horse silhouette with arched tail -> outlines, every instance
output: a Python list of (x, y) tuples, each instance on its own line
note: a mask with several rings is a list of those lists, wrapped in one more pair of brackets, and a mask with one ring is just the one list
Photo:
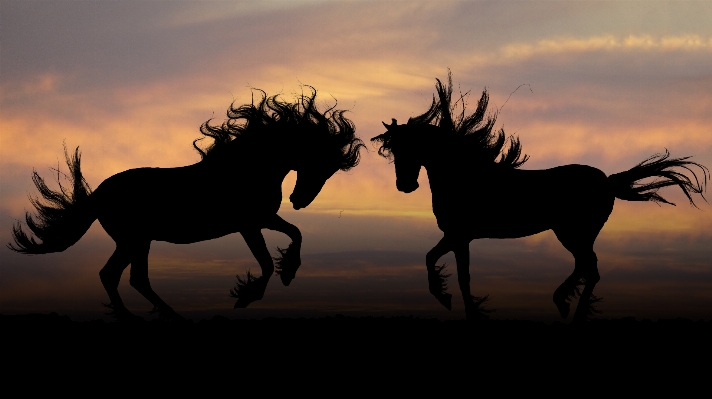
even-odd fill
[[(332, 107), (322, 112), (315, 106), (316, 90), (310, 87), (311, 95), (302, 95), (292, 102), (283, 101), (277, 95), (269, 97), (261, 90), (261, 101), (236, 107), (232, 104), (227, 111), (227, 122), (213, 126), (210, 119), (200, 127), (201, 135), (214, 140), (205, 150), (197, 146), (197, 140), (192, 143), (203, 159), (196, 164), (174, 168), (143, 168), (131, 169), (109, 177), (92, 192), (80, 169), (79, 147), (71, 154), (65, 153), (71, 187), (60, 186), (58, 191), (50, 189), (35, 170), (32, 178), (43, 200), (36, 198), (30, 199), (38, 214), (25, 213), (26, 224), (35, 237), (24, 232), (20, 222), (13, 226), (14, 244), (7, 244), (11, 250), (28, 254), (41, 254), (63, 251), (78, 241), (96, 219), (116, 243), (116, 249), (99, 274), (110, 300), (109, 306), (118, 320), (135, 318), (125, 307), (117, 289), (124, 269), (131, 263), (130, 284), (154, 305), (154, 309), (163, 318), (181, 318), (152, 290), (148, 276), (148, 253), (153, 240), (184, 244), (217, 238), (237, 232), (241, 234), (261, 267), (262, 275), (257, 278), (248, 271), (246, 278), (239, 277), (231, 295), (236, 298), (235, 308), (241, 308), (262, 297), (275, 267), (284, 285), (289, 285), (300, 265), (301, 234), (298, 228), (276, 215), (282, 200), (282, 181), (291, 170), (297, 171), (296, 186), (289, 198), (295, 209), (305, 208), (315, 199), (328, 179), (336, 172), (349, 170), (358, 164), (362, 141), (356, 137), (354, 124), (344, 116), (344, 111)], [(278, 248), (279, 256), (272, 258), (260, 230), (265, 228), (286, 234), (292, 241), (286, 249)]]
[[(444, 236), (437, 245), (428, 252), (426, 258), (430, 292), (447, 308), (451, 310), (451, 295), (446, 292), (444, 267), (435, 264), (443, 255), (451, 251), (455, 254), (459, 286), (464, 300), (467, 319), (485, 318), (488, 311), (481, 306), (488, 298), (471, 296), (469, 268), (469, 242), (481, 238), (519, 238), (551, 230), (575, 259), (575, 270), (555, 291), (553, 299), (562, 317), (566, 318), (570, 311), (570, 301), (579, 295), (579, 302), (573, 319), (577, 322), (588, 319), (598, 298), (593, 295), (593, 289), (600, 278), (593, 244), (612, 211), (615, 198), (631, 201), (651, 201), (670, 203), (657, 193), (658, 189), (669, 186), (678, 186), (694, 206), (691, 194), (703, 194), (708, 177), (708, 168), (685, 158), (671, 158), (668, 152), (650, 157), (629, 170), (609, 176), (591, 166), (572, 164), (541, 170), (522, 170), (518, 168), (529, 159), (523, 153), (519, 139), (506, 137), (503, 129), (493, 132), (496, 114), (487, 115), (488, 93), (484, 91), (473, 114), (465, 115), (464, 96), (452, 103), (452, 82), (450, 74), (446, 87), (438, 78), (436, 85), (437, 94), (428, 110), (400, 125), (393, 119), (390, 125), (383, 123), (388, 131), (370, 140), (380, 143), (379, 154), (393, 161), (395, 168), (397, 189), (408, 194), (418, 188), (417, 180), (421, 167), (425, 167), (431, 188), (433, 213)], [(658, 178), (650, 183), (639, 183), (645, 178)], [(700, 168), (703, 175), (700, 181), (694, 170)]]

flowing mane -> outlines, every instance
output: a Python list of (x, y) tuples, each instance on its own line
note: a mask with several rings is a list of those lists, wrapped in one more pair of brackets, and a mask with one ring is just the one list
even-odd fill
[[(236, 107), (232, 103), (226, 112), (228, 120), (219, 125), (211, 125), (209, 120), (201, 125), (200, 132), (204, 137), (195, 140), (192, 145), (200, 154), (202, 159), (208, 159), (217, 155), (229, 143), (251, 137), (255, 135), (278, 131), (289, 131), (295, 134), (321, 135), (329, 142), (330, 146), (340, 152), (339, 169), (345, 172), (359, 164), (359, 149), (365, 147), (362, 141), (355, 136), (355, 127), (352, 121), (344, 116), (345, 110), (336, 110), (334, 106), (321, 113), (315, 105), (317, 92), (312, 86), (305, 86), (311, 91), (310, 95), (301, 95), (293, 102), (284, 101), (277, 95), (268, 97), (264, 91), (256, 89), (262, 96), (256, 105), (254, 99), (251, 103)], [(206, 137), (212, 138), (214, 142), (204, 149), (198, 147), (197, 142)]]
[[(453, 139), (452, 148), (457, 151), (461, 151), (462, 158), (479, 165), (490, 164), (511, 168), (517, 168), (526, 162), (529, 157), (522, 154), (522, 147), (518, 138), (511, 136), (508, 140), (502, 127), (496, 133), (492, 131), (496, 121), (497, 114), (486, 114), (489, 97), (487, 90), (484, 90), (474, 113), (467, 115), (464, 100), (467, 93), (452, 103), (452, 79), (449, 73), (446, 87), (438, 78), (436, 83), (437, 99), (434, 95), (432, 105), (425, 113), (409, 119), (406, 126), (415, 128), (426, 126), (436, 126), (442, 136), (448, 136)], [(382, 143), (378, 151), (384, 157), (391, 158), (393, 133), (387, 132), (373, 139)], [(504, 150), (506, 142), (510, 142), (508, 148)]]

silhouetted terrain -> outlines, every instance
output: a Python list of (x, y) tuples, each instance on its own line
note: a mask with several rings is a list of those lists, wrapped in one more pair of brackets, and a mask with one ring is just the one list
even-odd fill
[(443, 321), (403, 317), (386, 318), (337, 316), (314, 319), (231, 320), (223, 317), (184, 323), (153, 321), (134, 323), (110, 322), (76, 322), (65, 316), (45, 315), (0, 316), (0, 329), (3, 340), (4, 381), (14, 383), (28, 378), (35, 382), (22, 386), (31, 390), (41, 387), (108, 392), (124, 389), (140, 392), (162, 392), (197, 388), (204, 394), (219, 391), (246, 394), (255, 390), (287, 390), (291, 393), (308, 392), (328, 392), (337, 397), (348, 391), (393, 392), (458, 390), (473, 394), (481, 390), (503, 392), (513, 390), (561, 392), (574, 388), (653, 389), (667, 386), (679, 389), (702, 385), (708, 380), (705, 364), (711, 352), (712, 321), (698, 322), (683, 320), (637, 321), (633, 319), (597, 320), (578, 325), (521, 321)]
[(108, 354), (133, 357), (150, 354), (163, 362), (170, 358), (193, 358), (211, 362), (271, 362), (277, 357), (298, 363), (302, 359), (318, 359), (339, 363), (379, 359), (396, 364), (417, 364), (462, 359), (477, 362), (486, 360), (506, 363), (513, 358), (528, 358), (534, 361), (564, 360), (585, 353), (594, 354), (599, 360), (623, 358), (635, 362), (672, 356), (685, 360), (709, 352), (712, 321), (693, 321), (685, 319), (637, 321), (633, 318), (607, 320), (595, 319), (581, 325), (510, 320), (491, 320), (482, 322), (446, 321), (408, 317), (346, 317), (340, 315), (315, 319), (291, 319), (233, 320), (220, 316), (207, 320), (178, 323), (156, 320), (133, 323), (95, 321), (78, 322), (52, 312), (52, 314), (0, 315), (0, 327), (6, 344), (13, 343), (7, 352), (17, 351), (17, 358), (36, 361), (39, 354), (43, 359), (82, 358), (103, 358)]

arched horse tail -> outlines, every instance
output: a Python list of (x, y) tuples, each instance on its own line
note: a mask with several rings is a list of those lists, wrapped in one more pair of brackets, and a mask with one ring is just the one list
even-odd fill
[[(69, 174), (64, 175), (71, 184), (71, 189), (64, 187), (60, 180), (60, 171), (56, 169), (59, 190), (51, 190), (37, 171), (33, 171), (32, 179), (42, 198), (29, 198), (36, 211), (36, 215), (26, 212), (25, 217), (25, 222), (32, 234), (28, 235), (24, 232), (20, 220), (15, 224), (12, 232), (14, 243), (8, 243), (8, 248), (14, 251), (27, 254), (43, 254), (63, 251), (77, 242), (86, 232), (97, 217), (96, 213), (91, 203), (91, 195), (92, 191), (82, 174), (80, 168), (80, 154), (78, 146), (72, 155), (68, 154), (65, 145), (65, 157), (69, 170)], [(35, 237), (42, 241), (37, 242)]]
[[(629, 170), (611, 175), (607, 178), (613, 195), (620, 199), (631, 201), (651, 201), (676, 205), (665, 199), (658, 193), (658, 189), (670, 186), (678, 186), (684, 193), (691, 205), (697, 207), (691, 194), (698, 194), (706, 201), (703, 193), (706, 189), (706, 185), (710, 175), (709, 169), (703, 165), (687, 160), (691, 157), (675, 158), (670, 158), (670, 153), (666, 150), (664, 154), (657, 154), (650, 157)], [(647, 178), (656, 178), (651, 182), (642, 184), (638, 182)], [(698, 176), (695, 172), (698, 168), (703, 176)]]

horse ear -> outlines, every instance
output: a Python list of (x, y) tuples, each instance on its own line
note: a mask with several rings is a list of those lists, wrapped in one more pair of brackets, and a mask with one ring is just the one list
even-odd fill
[(384, 122), (382, 122), (382, 123), (387, 130), (391, 130), (390, 129), (397, 126), (397, 120), (394, 118), (392, 118), (392, 124), (390, 125), (388, 125)]

